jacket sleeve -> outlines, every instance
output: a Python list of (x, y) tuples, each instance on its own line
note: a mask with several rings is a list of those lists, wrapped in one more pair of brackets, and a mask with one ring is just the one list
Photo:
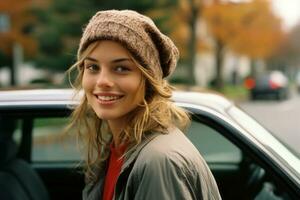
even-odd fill
[(188, 169), (188, 168), (177, 161), (176, 162), (166, 155), (162, 154), (153, 155), (148, 158), (144, 160), (136, 171), (133, 184), (134, 188), (134, 199), (138, 200), (139, 199), (147, 200), (160, 199), (168, 200), (181, 199), (185, 200), (194, 199), (202, 199), (201, 188), (197, 192), (195, 189), (195, 185), (191, 182), (192, 178), (192, 173)]

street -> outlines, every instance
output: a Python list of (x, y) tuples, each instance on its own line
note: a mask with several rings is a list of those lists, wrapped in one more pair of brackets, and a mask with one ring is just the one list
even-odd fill
[(266, 128), (271, 131), (271, 132), (285, 143), (287, 143), (295, 150), (300, 154), (300, 95), (295, 92), (292, 92), (289, 99), (283, 101), (263, 100), (251, 101), (243, 102), (238, 104), (242, 109), (252, 116)]

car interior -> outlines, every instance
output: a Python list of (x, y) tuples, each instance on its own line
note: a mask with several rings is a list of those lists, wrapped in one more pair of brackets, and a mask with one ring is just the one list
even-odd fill
[[(81, 171), (80, 162), (80, 154), (77, 149), (76, 140), (65, 137), (60, 137), (68, 120), (68, 114), (64, 113), (60, 115), (52, 115), (48, 113), (47, 116), (40, 113), (39, 114), (17, 115), (12, 114), (8, 117), (0, 114), (0, 199), (31, 199), (35, 200), (40, 199), (53, 199), (57, 200), (64, 199), (81, 199), (81, 192), (84, 186), (84, 176)], [(298, 199), (294, 191), (283, 179), (278, 172), (271, 169), (269, 165), (256, 156), (255, 152), (251, 151), (240, 141), (235, 136), (234, 131), (213, 119), (206, 116), (194, 115), (192, 123), (187, 133), (188, 137), (206, 160), (216, 179), (223, 200), (224, 199), (268, 199), (272, 200), (283, 199)]]
[(22, 159), (17, 156), (18, 152), (18, 147), (13, 139), (12, 135), (14, 131), (16, 121), (13, 119), (3, 119), (3, 117), (0, 121), (0, 128), (1, 132), (0, 139), (0, 150), (1, 154), (0, 161), (0, 189), (0, 199), (27, 199), (38, 200), (43, 199), (47, 200), (49, 198), (47, 190), (39, 176), (29, 163)]

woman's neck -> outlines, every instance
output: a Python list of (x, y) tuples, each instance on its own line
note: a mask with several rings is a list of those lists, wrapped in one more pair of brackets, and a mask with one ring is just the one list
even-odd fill
[(108, 121), (108, 124), (112, 134), (114, 146), (117, 147), (123, 142), (121, 140), (120, 142), (120, 137), (119, 137), (122, 132), (124, 129), (124, 123), (119, 121)]

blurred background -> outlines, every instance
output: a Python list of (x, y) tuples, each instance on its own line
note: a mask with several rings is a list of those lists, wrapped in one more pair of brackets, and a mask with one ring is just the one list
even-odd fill
[(299, 117), (300, 111), (300, 20), (300, 0), (124, 0), (120, 1), (114, 0), (0, 0), (0, 90), (5, 90), (9, 88), (47, 88), (70, 87), (65, 72), (76, 61), (76, 53), (83, 27), (97, 10), (114, 9), (133, 9), (149, 16), (153, 19), (162, 32), (171, 37), (182, 53), (175, 74), (168, 80), (179, 89), (196, 91), (209, 90), (220, 92), (237, 103), (245, 110), (286, 142), (299, 147), (298, 141), (300, 129)]

